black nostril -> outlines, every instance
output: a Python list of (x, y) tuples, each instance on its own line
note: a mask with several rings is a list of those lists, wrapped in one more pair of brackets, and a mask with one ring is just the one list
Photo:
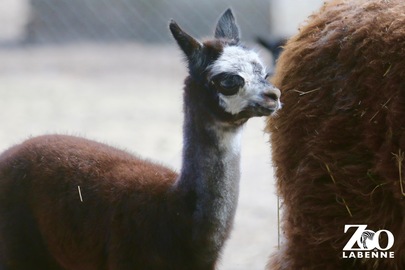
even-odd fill
[(279, 100), (281, 95), (281, 91), (277, 88), (271, 85), (271, 87), (267, 88), (268, 89), (264, 91), (263, 95), (267, 98), (272, 100), (277, 101)]
[(272, 100), (277, 101), (279, 99), (279, 95), (276, 94), (278, 93), (272, 92), (266, 92), (265, 91), (264, 96)]

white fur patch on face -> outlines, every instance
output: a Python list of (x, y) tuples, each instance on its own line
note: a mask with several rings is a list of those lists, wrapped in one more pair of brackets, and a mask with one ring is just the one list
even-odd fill
[(236, 114), (240, 112), (249, 105), (250, 102), (257, 100), (264, 89), (262, 85), (266, 74), (266, 70), (257, 53), (251, 50), (236, 46), (228, 46), (223, 49), (221, 56), (210, 66), (210, 76), (211, 78), (221, 73), (227, 73), (239, 75), (245, 80), (245, 85), (237, 94), (230, 96), (220, 94), (220, 103), (224, 110), (232, 114)]

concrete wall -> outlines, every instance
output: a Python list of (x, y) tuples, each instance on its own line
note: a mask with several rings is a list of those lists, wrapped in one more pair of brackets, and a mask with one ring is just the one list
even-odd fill
[(167, 27), (169, 19), (173, 18), (188, 31), (198, 37), (211, 35), (216, 20), (228, 7), (232, 7), (235, 13), (245, 39), (252, 40), (257, 35), (268, 35), (270, 27), (270, 20), (269, 15), (270, 4), (268, 0), (211, 0), (207, 1), (195, 0), (98, 0), (30, 0), (30, 16), (26, 31), (26, 41), (31, 43), (66, 42), (81, 40), (109, 41), (116, 40), (135, 40), (143, 42), (166, 42), (171, 40)]

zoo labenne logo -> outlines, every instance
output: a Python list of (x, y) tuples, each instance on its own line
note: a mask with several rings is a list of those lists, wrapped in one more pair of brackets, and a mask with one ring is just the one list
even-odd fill
[[(394, 244), (394, 235), (389, 231), (384, 229), (376, 231), (371, 230), (367, 229), (367, 225), (345, 225), (344, 229), (344, 233), (348, 233), (349, 228), (357, 228), (343, 249), (343, 258), (390, 258), (388, 259), (394, 258), (394, 252), (390, 250)], [(381, 242), (385, 243), (382, 247), (380, 243)], [(383, 239), (386, 241), (381, 241)]]

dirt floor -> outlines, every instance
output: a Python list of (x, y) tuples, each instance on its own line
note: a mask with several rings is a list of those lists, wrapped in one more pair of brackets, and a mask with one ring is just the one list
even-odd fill
[[(80, 135), (116, 146), (160, 162), (178, 170), (180, 166), (182, 113), (182, 86), (186, 71), (180, 52), (174, 46), (166, 47), (153, 47), (130, 44), (97, 46), (84, 44), (59, 47), (38, 47), (6, 48), (0, 49), (0, 106), (2, 110), (0, 117), (0, 151), (31, 136), (47, 133), (56, 133)], [(231, 238), (227, 243), (219, 269), (224, 270), (248, 270), (264, 269), (268, 257), (277, 246), (277, 198), (275, 194), (268, 136), (263, 133), (264, 118), (250, 120), (245, 128), (242, 153), (242, 175), (239, 204), (233, 232)]]

